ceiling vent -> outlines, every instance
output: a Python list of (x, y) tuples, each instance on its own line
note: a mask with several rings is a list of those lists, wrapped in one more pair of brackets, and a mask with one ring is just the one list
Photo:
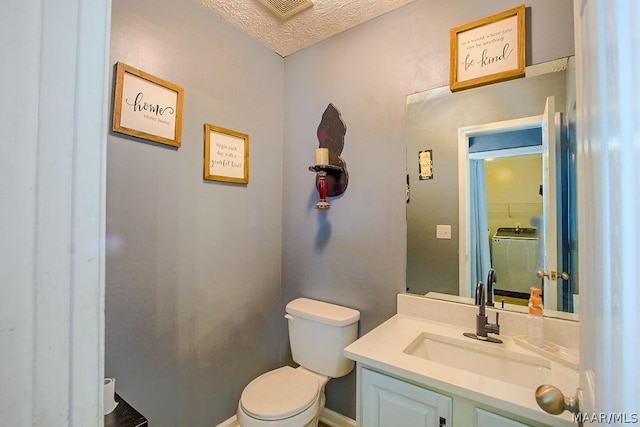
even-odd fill
[(295, 15), (312, 6), (313, 4), (312, 0), (257, 0), (269, 9), (274, 14), (278, 17), (283, 20), (287, 19)]

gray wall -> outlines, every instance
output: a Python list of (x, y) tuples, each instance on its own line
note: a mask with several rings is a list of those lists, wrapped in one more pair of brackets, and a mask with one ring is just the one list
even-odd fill
[[(448, 84), (449, 28), (518, 5), (519, 1), (421, 0), (283, 59), (188, 0), (113, 0), (112, 62), (120, 61), (185, 87), (183, 146), (178, 150), (111, 133), (108, 140), (106, 314), (106, 375), (117, 377), (117, 390), (143, 412), (154, 426), (212, 426), (233, 415), (242, 388), (255, 376), (289, 360), (282, 309), (288, 300), (301, 295), (354, 307), (362, 311), (361, 334), (367, 332), (395, 313), (396, 294), (405, 290), (406, 223), (405, 218), (406, 95)], [(329, 212), (315, 210), (314, 176), (307, 170), (317, 146), (316, 129), (327, 104), (334, 103), (348, 126), (344, 153), (351, 180), (344, 196), (333, 199)], [(204, 122), (250, 134), (250, 182), (248, 187), (202, 181), (202, 150)], [(530, 64), (573, 54), (571, 0), (553, 1), (531, 1)], [(355, 375), (329, 382), (327, 407), (355, 418)]]
[[(185, 94), (182, 148), (175, 149), (110, 132), (108, 141), (106, 300), (106, 375), (116, 377), (116, 390), (147, 417), (154, 427), (196, 426), (211, 427), (233, 415), (242, 389), (252, 378), (283, 363), (285, 322), (279, 310), (281, 291), (282, 188), (284, 62), (282, 58), (220, 20), (191, 0), (113, 0), (111, 63), (119, 61), (185, 87)], [(203, 180), (203, 125), (208, 123), (250, 134), (249, 184), (245, 186)]]
[[(361, 310), (361, 333), (367, 332), (394, 314), (396, 294), (405, 290), (406, 225), (405, 216), (406, 151), (407, 137), (405, 113), (406, 95), (447, 85), (449, 76), (449, 28), (519, 5), (521, 1), (418, 0), (409, 5), (290, 56), (285, 59), (285, 125), (283, 231), (283, 301), (302, 295), (343, 304)], [(313, 150), (318, 144), (315, 133), (323, 112), (331, 101), (341, 112), (347, 128), (343, 153), (350, 175), (349, 186), (342, 197), (330, 200), (333, 206), (325, 213), (312, 208), (317, 198), (313, 176), (306, 167), (313, 162)], [(542, 62), (573, 54), (572, 0), (553, 1), (526, 1), (529, 27), (528, 64)], [(327, 407), (355, 418), (355, 377), (353, 373), (346, 377), (330, 381), (327, 388)], [(453, 181), (450, 190), (457, 201), (457, 181)], [(456, 223), (456, 219), (442, 219)]]

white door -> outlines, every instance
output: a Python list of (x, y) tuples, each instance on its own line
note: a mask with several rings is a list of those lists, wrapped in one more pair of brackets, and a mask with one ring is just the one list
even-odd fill
[(1, 96), (0, 102), (0, 271), (2, 294), (0, 301), (0, 352), (2, 356), (0, 399), (3, 426), (61, 427), (76, 426), (101, 426), (103, 421), (104, 341), (104, 253), (105, 175), (108, 97), (110, 0), (59, 0), (53, 1), (3, 1), (0, 17), (0, 48), (5, 66), (0, 67)]
[(551, 96), (546, 99), (542, 122), (543, 168), (543, 200), (544, 234), (544, 258), (543, 262), (544, 272), (548, 275), (544, 279), (544, 309), (556, 310), (558, 306), (557, 257), (557, 220), (556, 197), (556, 137), (560, 126), (556, 126), (555, 97)]
[(640, 158), (640, 87), (637, 83), (637, 71), (640, 66), (640, 32), (635, 24), (640, 20), (640, 3), (634, 1), (574, 0), (576, 61), (577, 139), (577, 182), (579, 254), (581, 345), (580, 409), (585, 417), (602, 417), (595, 420), (601, 424), (617, 425), (636, 424), (640, 413), (640, 337), (637, 331), (640, 320), (640, 292), (638, 285), (640, 274), (640, 170), (638, 166)]
[(640, 291), (638, 286), (640, 274), (640, 151), (640, 106), (637, 101), (640, 96), (637, 73), (640, 62), (640, 34), (636, 24), (640, 19), (640, 3), (634, 1), (574, 0), (576, 47), (577, 128), (578, 152), (579, 269), (581, 292), (581, 331), (583, 411), (629, 416), (640, 413), (640, 337), (638, 333), (640, 322)]

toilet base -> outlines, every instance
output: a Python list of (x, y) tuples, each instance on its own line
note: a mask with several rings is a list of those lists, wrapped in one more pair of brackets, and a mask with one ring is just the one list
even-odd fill
[(312, 421), (305, 426), (306, 427), (318, 427), (320, 417), (325, 405), (326, 398), (325, 397), (325, 393), (323, 392), (321, 393), (318, 411), (316, 415)]

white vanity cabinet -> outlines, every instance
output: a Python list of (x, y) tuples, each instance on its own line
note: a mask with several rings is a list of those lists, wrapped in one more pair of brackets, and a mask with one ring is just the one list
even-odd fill
[(361, 388), (362, 418), (357, 425), (369, 427), (397, 427), (401, 426), (422, 427), (441, 427), (450, 426), (450, 422), (452, 410), (452, 398), (365, 368), (360, 370), (361, 374)]
[(367, 368), (363, 366), (358, 366), (358, 413), (357, 426), (362, 427), (462, 427), (520, 427), (542, 425), (535, 422), (527, 423), (512, 419), (510, 415), (494, 413), (492, 409), (477, 406), (472, 401), (425, 388)]
[(475, 408), (474, 426), (481, 427), (523, 427), (528, 425), (488, 411), (479, 408)]

